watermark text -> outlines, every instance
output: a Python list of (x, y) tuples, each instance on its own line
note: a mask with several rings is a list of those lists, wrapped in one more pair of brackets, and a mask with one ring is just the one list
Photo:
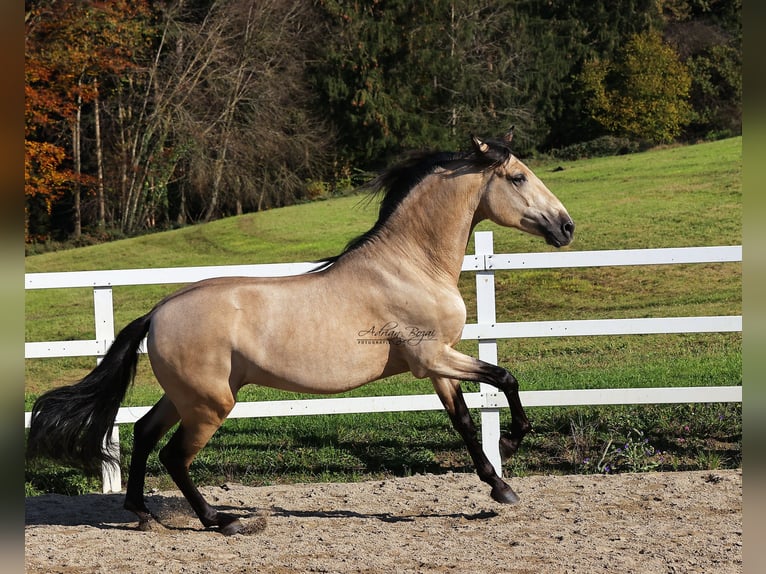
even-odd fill
[(432, 329), (425, 329), (414, 326), (400, 326), (396, 321), (389, 321), (379, 327), (375, 325), (357, 332), (357, 344), (371, 344), (406, 345), (413, 346), (418, 345), (424, 341), (436, 340), (436, 331)]

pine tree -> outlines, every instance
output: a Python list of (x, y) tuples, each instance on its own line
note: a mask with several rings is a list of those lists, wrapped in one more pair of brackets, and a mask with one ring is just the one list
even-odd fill
[(349, 0), (324, 0), (320, 5), (325, 15), (326, 37), (331, 39), (321, 52), (313, 72), (317, 88), (339, 133), (342, 161), (373, 168), (405, 149), (420, 148), (456, 149), (464, 146), (469, 132), (491, 134), (500, 132), (515, 123), (522, 134), (530, 121), (529, 99), (517, 89), (517, 79), (525, 70), (518, 36), (511, 27), (512, 1), (501, 2), (488, 6), (485, 2), (444, 0), (422, 3), (394, 0), (360, 3)]

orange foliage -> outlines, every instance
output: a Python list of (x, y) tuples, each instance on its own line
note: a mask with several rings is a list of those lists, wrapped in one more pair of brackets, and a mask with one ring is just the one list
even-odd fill
[(62, 148), (51, 143), (26, 140), (25, 145), (25, 193), (29, 196), (43, 196), (47, 210), (50, 214), (53, 202), (61, 196), (65, 184), (71, 179), (73, 174), (62, 167), (66, 154)]
[(98, 79), (110, 75), (119, 75), (135, 65), (134, 53), (146, 46), (150, 33), (142, 28), (150, 12), (147, 2), (131, 0), (88, 1), (78, 0), (60, 0), (56, 2), (27, 1), (25, 40), (25, 196), (42, 198), (48, 214), (69, 186), (76, 183), (85, 184), (92, 183), (91, 175), (78, 176), (68, 165), (70, 159), (65, 148), (77, 109), (95, 97)]

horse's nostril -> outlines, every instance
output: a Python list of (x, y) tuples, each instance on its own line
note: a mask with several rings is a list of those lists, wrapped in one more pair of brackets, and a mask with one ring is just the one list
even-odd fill
[(575, 226), (574, 222), (571, 220), (567, 220), (562, 226), (562, 230), (565, 236), (570, 237), (572, 236), (574, 232)]

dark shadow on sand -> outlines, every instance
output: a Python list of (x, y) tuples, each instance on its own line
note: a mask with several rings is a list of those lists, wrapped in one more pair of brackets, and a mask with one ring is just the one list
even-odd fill
[[(124, 493), (110, 494), (90, 494), (75, 496), (49, 494), (25, 498), (25, 526), (85, 526), (103, 529), (137, 530), (137, 516), (123, 508)], [(389, 523), (412, 522), (417, 519), (444, 518), (471, 520), (487, 520), (499, 516), (495, 511), (482, 511), (475, 513), (426, 513), (402, 515), (387, 512), (381, 513), (362, 513), (350, 510), (322, 510), (314, 511), (292, 510), (281, 507), (271, 507), (266, 515), (301, 518), (358, 519), (378, 520)], [(189, 517), (193, 523), (197, 521), (182, 496), (155, 495), (147, 495), (147, 506), (163, 527), (172, 530), (203, 530), (202, 526), (185, 526), (175, 523), (171, 516)], [(216, 508), (223, 511), (231, 512), (245, 519), (264, 515), (263, 509), (215, 504)]]
[[(135, 514), (123, 508), (125, 497), (124, 493), (90, 494), (75, 496), (51, 494), (25, 498), (25, 526), (85, 526), (103, 529), (137, 530), (138, 522)], [(157, 521), (163, 528), (171, 530), (204, 530), (186, 501), (182, 496), (167, 496), (149, 493), (146, 498), (148, 507)], [(245, 507), (238, 507), (218, 504), (216, 508), (223, 511), (231, 511), (241, 517), (246, 518), (258, 515), (258, 510)], [(195, 526), (184, 526), (177, 524), (179, 519), (188, 520)]]
[(101, 528), (128, 528), (134, 526), (137, 522), (136, 516), (123, 508), (124, 494), (90, 494), (75, 496), (69, 496), (57, 494), (48, 494), (25, 498), (25, 526), (49, 525), (70, 526), (91, 526)]
[(498, 513), (491, 511), (483, 511), (471, 514), (461, 513), (424, 513), (408, 515), (398, 515), (390, 513), (360, 513), (348, 510), (307, 511), (297, 510), (290, 510), (280, 507), (271, 507), (272, 515), (277, 516), (304, 518), (322, 518), (341, 519), (345, 518), (374, 519), (389, 523), (404, 522), (413, 522), (417, 519), (422, 518), (445, 518), (471, 520), (485, 520), (497, 517)]

